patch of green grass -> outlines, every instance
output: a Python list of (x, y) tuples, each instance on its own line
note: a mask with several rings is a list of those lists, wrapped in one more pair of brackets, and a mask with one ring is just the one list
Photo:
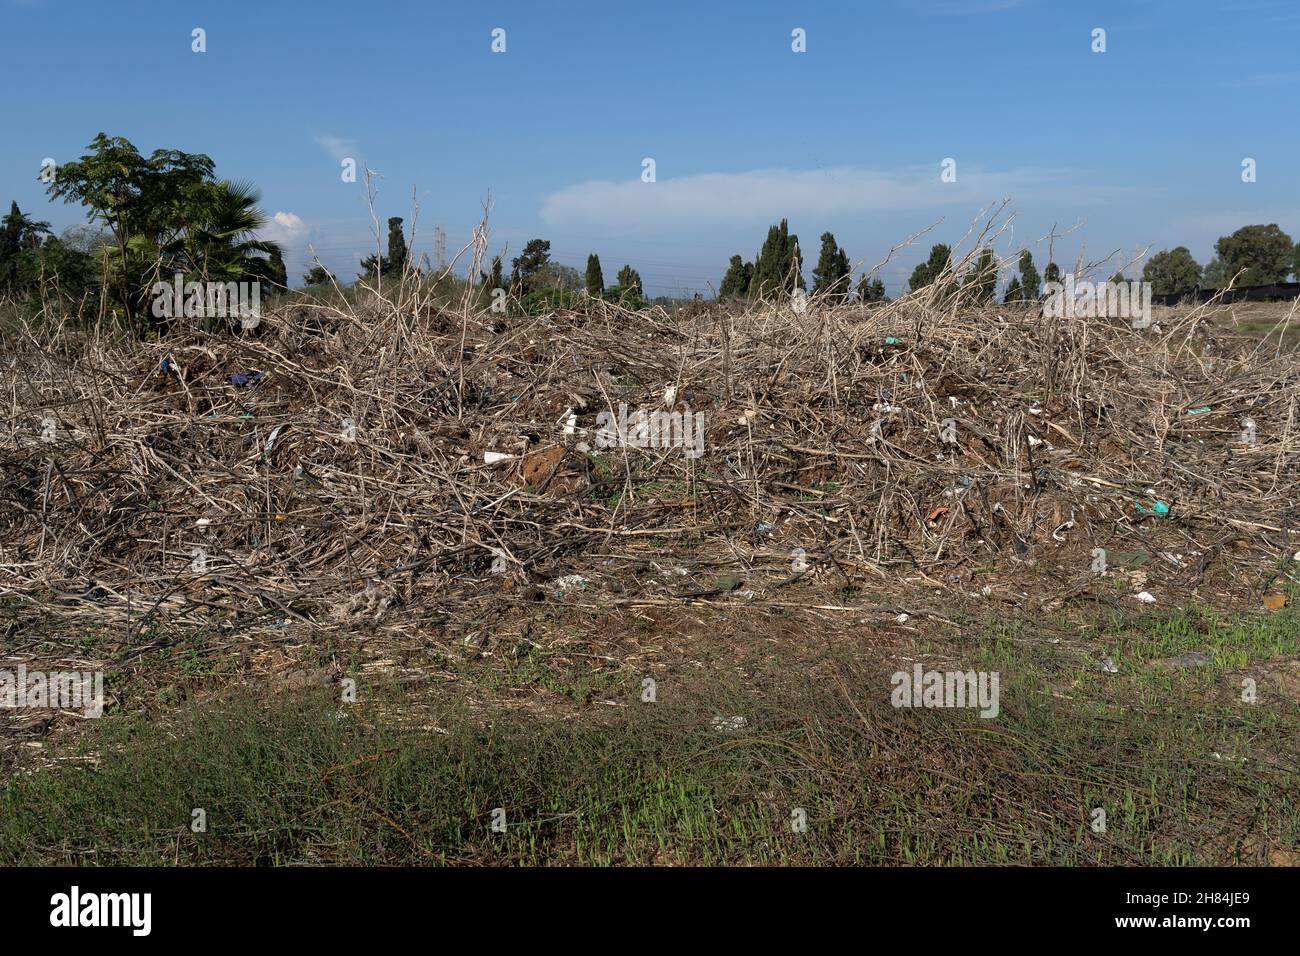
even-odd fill
[[(835, 657), (808, 671), (774, 665), (745, 677), (721, 672), (659, 675), (655, 703), (641, 702), (639, 683), (560, 659), (525, 642), (494, 664), (514, 680), (587, 699), (596, 685), (616, 706), (589, 706), (564, 719), (484, 702), (482, 692), (363, 688), (358, 705), (343, 705), (326, 689), (287, 699), (244, 695), (186, 709), (171, 720), (114, 715), (97, 722), (54, 767), (19, 766), (0, 786), (0, 863), (202, 864), (419, 863), (603, 864), (1165, 864), (1258, 863), (1300, 840), (1300, 811), (1293, 798), (1297, 744), (1293, 706), (1228, 707), (1114, 674), (1085, 682), (1074, 639), (1052, 646), (1024, 625), (993, 623), (966, 650), (978, 658), (962, 664), (1000, 671), (1000, 714), (985, 720), (969, 710), (896, 709), (890, 705), (892, 663), (866, 664), (857, 654)], [(1135, 653), (1156, 654), (1185, 646), (1208, 626), (1203, 617), (1151, 620), (1130, 634)], [(1254, 653), (1269, 654), (1285, 640), (1268, 625), (1258, 629), (1223, 630), (1219, 644), (1246, 641)], [(207, 833), (189, 830), (196, 807), (207, 812)], [(743, 727), (719, 731), (713, 720), (743, 716)], [(1097, 808), (1107, 811), (1105, 833), (1089, 826)], [(491, 828), (498, 807), (505, 813), (505, 833)], [(800, 810), (808, 828), (795, 832)]]

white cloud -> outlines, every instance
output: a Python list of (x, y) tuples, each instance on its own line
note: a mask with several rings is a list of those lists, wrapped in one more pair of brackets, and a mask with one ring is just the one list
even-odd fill
[(348, 158), (357, 159), (357, 145), (355, 141), (348, 138), (325, 134), (315, 138), (316, 143), (322, 147), (337, 163)]
[(806, 170), (768, 169), (734, 173), (708, 173), (649, 183), (592, 181), (569, 186), (543, 197), (540, 215), (549, 226), (582, 226), (623, 233), (700, 224), (743, 224), (766, 222), (793, 215), (828, 215), (917, 210), (959, 205), (974, 210), (1008, 196), (1016, 203), (1044, 199), (1057, 203), (1090, 205), (1132, 196), (1135, 191), (1125, 187), (1089, 186), (1078, 169), (1026, 168), (994, 171), (958, 166), (956, 182), (941, 183), (939, 162), (932, 165), (892, 171), (853, 167)]
[(277, 211), (260, 232), (261, 239), (277, 242), (288, 249), (297, 248), (306, 240), (312, 230), (296, 213)]

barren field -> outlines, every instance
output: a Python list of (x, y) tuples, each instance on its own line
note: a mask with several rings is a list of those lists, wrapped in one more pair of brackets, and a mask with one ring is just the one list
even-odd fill
[[(105, 714), (1, 712), (0, 863), (459, 863), (1294, 864), (1300, 860), (1300, 623), (1297, 619), (1297, 372), (1288, 307), (1159, 310), (1151, 330), (1103, 319), (1049, 322), (1031, 308), (951, 309), (921, 295), (874, 307), (626, 310), (602, 301), (585, 310), (509, 319), (420, 297), (331, 302), (301, 295), (272, 309), (255, 335), (176, 331), (146, 340), (20, 326), (3, 331), (0, 374), (0, 651), (8, 669), (104, 671)], [(996, 707), (898, 706), (896, 677), (920, 670), (997, 675)], [(703, 418), (701, 448), (608, 440), (621, 407)]]

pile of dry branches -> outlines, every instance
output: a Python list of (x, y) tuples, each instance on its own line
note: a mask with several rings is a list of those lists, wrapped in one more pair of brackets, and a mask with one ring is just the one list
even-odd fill
[[(177, 330), (145, 342), (93, 332), (55, 335), (23, 330), (5, 340), (0, 367), (0, 602), (24, 616), (80, 627), (140, 627), (161, 617), (250, 627), (431, 628), (540, 601), (603, 607), (707, 601), (835, 607), (866, 586), (875, 592), (940, 589), (934, 603), (991, 597), (1034, 607), (1082, 593), (1102, 579), (1097, 551), (1139, 547), (1150, 558), (1148, 591), (1179, 587), (1225, 604), (1261, 592), (1296, 542), (1297, 364), (1212, 335), (1201, 312), (1165, 315), (1149, 330), (1111, 319), (1044, 320), (1039, 309), (968, 308), (912, 296), (878, 307), (787, 304), (630, 312), (599, 301), (586, 311), (526, 317), (377, 297), (355, 308), (296, 301), (268, 314), (255, 335)], [(703, 454), (678, 446), (636, 448), (599, 429), (620, 407), (704, 415)]]

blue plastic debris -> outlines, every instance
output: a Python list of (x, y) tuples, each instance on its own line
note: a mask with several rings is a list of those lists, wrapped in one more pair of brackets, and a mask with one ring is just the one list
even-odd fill
[(1155, 500), (1153, 507), (1149, 510), (1140, 503), (1135, 502), (1135, 507), (1138, 512), (1142, 514), (1152, 514), (1162, 517), (1167, 517), (1170, 513), (1170, 506), (1166, 503), (1160, 500)]
[(232, 374), (229, 379), (230, 383), (238, 387), (243, 387), (250, 384), (255, 384), (261, 381), (265, 377), (263, 372), (257, 371), (249, 371), (247, 372), (237, 372)]
[(885, 340), (885, 345), (901, 345), (901, 340), (894, 336), (887, 336)]

